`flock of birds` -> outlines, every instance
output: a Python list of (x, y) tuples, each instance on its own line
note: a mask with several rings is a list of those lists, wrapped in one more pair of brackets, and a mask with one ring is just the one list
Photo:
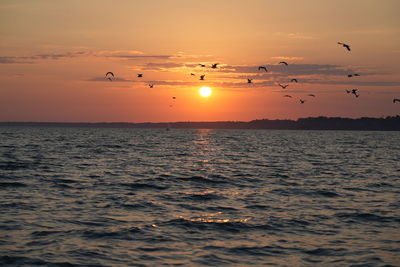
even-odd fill
[[(360, 95), (358, 89), (351, 89), (346, 91), (347, 94), (354, 95), (357, 99)], [(114, 73), (110, 71), (106, 73), (105, 77), (107, 80), (112, 81), (114, 77)], [(346, 48), (350, 53), (351, 50), (350, 45), (340, 42), (336, 43)], [(259, 66), (257, 70), (262, 71), (268, 72), (268, 70), (266, 66)], [(357, 73), (352, 73), (354, 74), (348, 74), (347, 77), (349, 78), (361, 76)], [(209, 67), (212, 69), (217, 69), (219, 64), (221, 63), (214, 63)], [(278, 84), (282, 89), (286, 89), (289, 85), (290, 84), (284, 84), (278, 83)], [(293, 78), (289, 81), (292, 83), (298, 83), (298, 79), (297, 78)], [(199, 80), (203, 81), (204, 80), (206, 75), (202, 74), (203, 75), (199, 75)], [(282, 61), (278, 63), (286, 66), (290, 65), (285, 61)], [(251, 84), (253, 83), (253, 79), (247, 78), (247, 84)], [(394, 103), (399, 102), (400, 104), (400, 99), (394, 97), (393, 102)], [(300, 99), (299, 98), (300, 104), (303, 104), (307, 101), (304, 99)], [(205, 64), (198, 64), (201, 68), (205, 68), (208, 66)], [(139, 78), (143, 78), (143, 75), (144, 74), (140, 73), (136, 75)], [(282, 97), (292, 98), (292, 96), (287, 94)], [(317, 97), (313, 94), (308, 94), (309, 97)], [(149, 87), (152, 88), (154, 87), (154, 84), (148, 84)], [(190, 73), (191, 76), (196, 76), (196, 74), (194, 73)], [(174, 95), (172, 98), (174, 101), (176, 98)], [(169, 106), (171, 107), (174, 105), (172, 104)]]

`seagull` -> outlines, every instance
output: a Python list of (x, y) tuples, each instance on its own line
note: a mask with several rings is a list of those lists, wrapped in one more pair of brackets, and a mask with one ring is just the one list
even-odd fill
[(200, 75), (200, 80), (204, 80), (205, 76), (206, 75)]
[(111, 74), (114, 78), (114, 76), (113, 72), (107, 72), (105, 76), (107, 77), (108, 74)]
[(285, 95), (283, 97), (293, 98), (292, 97), (291, 95)]
[(280, 84), (278, 84), (281, 88), (286, 89), (287, 86), (290, 86), (288, 85), (283, 85), (279, 83)]
[(251, 84), (253, 79), (247, 79), (247, 83)]
[(400, 102), (400, 99), (395, 99), (397, 98), (393, 99), (393, 103)]
[(148, 86), (151, 88), (153, 88), (154, 84), (149, 84)]
[(338, 42), (338, 44), (343, 46), (344, 47), (349, 51), (351, 51), (350, 46), (350, 45), (344, 43)]
[(288, 63), (284, 61), (280, 62), (279, 63), (279, 64), (283, 64), (287, 66), (288, 66)]
[(218, 67), (216, 66), (220, 64), (218, 63), (214, 63), (216, 64), (212, 64), (211, 68), (214, 69), (216, 69)]
[(194, 73), (190, 73), (191, 76), (195, 76), (195, 74)]
[(259, 65), (258, 70), (260, 70), (264, 69), (266, 73), (267, 72), (268, 72), (267, 68), (264, 66), (260, 66)]
[(198, 64), (202, 67), (206, 67), (206, 65), (204, 64)]
[(357, 94), (358, 90), (359, 89), (352, 89), (351, 92), (353, 94)]
[(304, 104), (306, 100), (304, 100), (300, 99), (300, 103), (303, 104)]
[(315, 95), (314, 94), (310, 94), (307, 96), (315, 97)]
[(292, 81), (290, 82), (296, 82), (297, 84), (298, 80), (295, 78), (294, 78), (290, 80)]
[(142, 78), (143, 76), (143, 74), (137, 74), (138, 79), (139, 78)]
[(351, 77), (360, 76), (360, 74), (356, 74), (358, 73), (354, 74), (349, 74), (346, 76)]

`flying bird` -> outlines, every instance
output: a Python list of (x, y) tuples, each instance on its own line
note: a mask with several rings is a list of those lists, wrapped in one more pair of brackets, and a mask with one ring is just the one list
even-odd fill
[(200, 75), (200, 80), (204, 80), (205, 76), (206, 75)]
[(105, 76), (107, 77), (108, 74), (112, 75), (113, 78), (114, 76), (113, 72), (107, 72)]
[(293, 98), (292, 97), (291, 95), (285, 95), (283, 97)]
[(343, 46), (344, 47), (349, 51), (351, 51), (350, 46), (350, 45), (344, 43), (338, 42), (338, 44)]
[(143, 76), (143, 74), (137, 74), (138, 79), (139, 78), (142, 78)]
[(218, 63), (214, 63), (216, 64), (212, 64), (211, 68), (216, 69), (218, 67), (216, 66), (220, 64)]
[(359, 89), (352, 89), (351, 92), (353, 94), (357, 94), (358, 90)]
[(300, 103), (303, 104), (304, 104), (306, 100), (304, 100), (300, 99)]
[(202, 67), (206, 67), (206, 65), (204, 64), (198, 64)]
[(283, 85), (279, 83), (280, 84), (278, 84), (281, 88), (286, 89), (286, 87), (290, 86), (288, 85)]
[(356, 74), (358, 73), (354, 74), (349, 74), (346, 76), (350, 77), (353, 77), (360, 76), (360, 74)]
[(154, 86), (154, 84), (149, 84), (148, 86), (151, 88), (155, 87)]
[(195, 76), (195, 74), (194, 73), (190, 73), (191, 76)]
[(314, 94), (310, 94), (307, 96), (315, 97), (315, 95)]
[(174, 97), (173, 95), (172, 99), (176, 99), (175, 95)]
[(247, 79), (247, 83), (251, 84), (253, 79)]
[(395, 99), (397, 98), (393, 99), (393, 103), (400, 102), (400, 99)]
[(297, 84), (298, 80), (295, 78), (294, 78), (290, 80), (292, 81), (290, 82), (296, 82)]
[(266, 71), (264, 72), (268, 72), (267, 68), (264, 66), (260, 66), (259, 65), (258, 70), (262, 70), (262, 69)]
[(288, 66), (288, 63), (284, 61), (280, 61), (282, 62), (279, 62), (279, 64), (283, 64), (287, 66)]

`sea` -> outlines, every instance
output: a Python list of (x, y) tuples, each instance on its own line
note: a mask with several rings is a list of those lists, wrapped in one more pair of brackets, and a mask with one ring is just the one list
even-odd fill
[(0, 127), (0, 266), (286, 266), (400, 266), (400, 132), (255, 130), (165, 129), (41, 127)]

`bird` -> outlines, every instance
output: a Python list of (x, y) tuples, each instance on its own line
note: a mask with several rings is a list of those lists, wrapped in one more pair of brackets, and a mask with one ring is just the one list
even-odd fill
[(204, 80), (205, 76), (206, 75), (200, 75), (200, 80)]
[(290, 82), (296, 82), (297, 84), (298, 80), (295, 78), (294, 78), (290, 80), (292, 81)]
[(353, 94), (357, 94), (358, 90), (359, 89), (352, 89), (351, 92)]
[(279, 83), (280, 84), (278, 84), (281, 88), (286, 89), (286, 87), (290, 86), (288, 85), (283, 85)]
[(300, 99), (300, 103), (303, 104), (304, 104), (306, 100), (304, 100)]
[(293, 98), (292, 97), (291, 95), (285, 95), (283, 97)]
[(343, 46), (344, 47), (349, 51), (351, 51), (350, 46), (350, 45), (340, 42), (338, 42), (338, 44)]
[(111, 74), (114, 78), (114, 76), (113, 72), (107, 72), (105, 76), (107, 77), (108, 74)]
[(310, 94), (307, 96), (315, 97), (315, 95), (314, 94)]
[(176, 99), (175, 95), (174, 97), (173, 95), (172, 99)]
[(267, 68), (264, 66), (260, 66), (259, 65), (258, 70), (260, 70), (264, 69), (266, 73), (267, 72), (268, 72)]
[(360, 76), (360, 74), (356, 74), (358, 73), (354, 74), (349, 74), (346, 76), (351, 77)]
[(212, 70), (213, 69), (216, 69), (218, 67), (216, 66), (220, 64), (219, 63), (215, 63), (211, 65)]
[(148, 86), (151, 88), (155, 87), (154, 86), (154, 84), (149, 84)]
[(283, 64), (287, 66), (288, 66), (288, 63), (284, 61), (280, 61), (282, 62), (279, 62), (279, 64)]
[(206, 65), (204, 64), (198, 64), (202, 67), (206, 67)]
[(194, 73), (190, 73), (191, 76), (195, 76), (195, 74)]
[(251, 84), (253, 79), (248, 79), (247, 77), (247, 83)]
[(139, 78), (142, 78), (143, 76), (143, 74), (137, 74), (138, 79)]
[(395, 99), (397, 98), (393, 99), (393, 103), (400, 102), (400, 99)]

